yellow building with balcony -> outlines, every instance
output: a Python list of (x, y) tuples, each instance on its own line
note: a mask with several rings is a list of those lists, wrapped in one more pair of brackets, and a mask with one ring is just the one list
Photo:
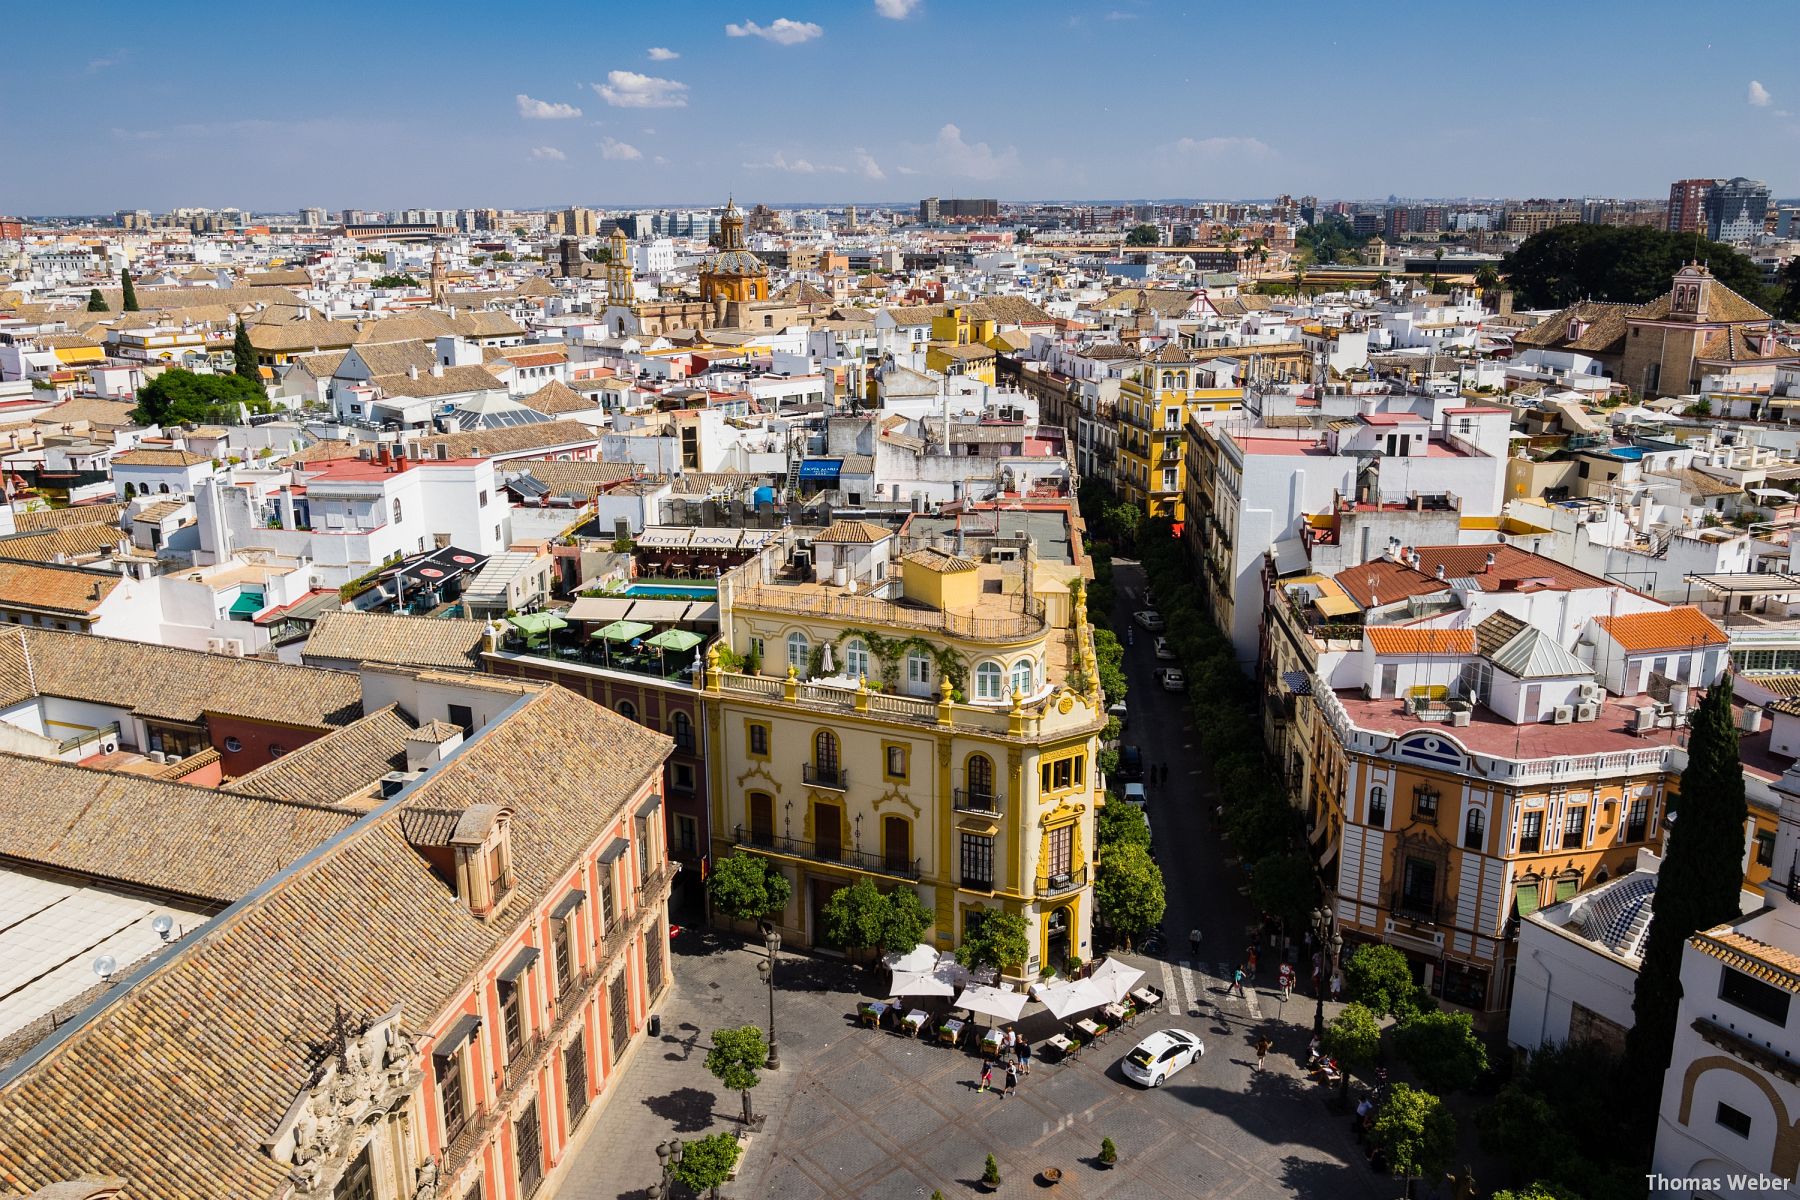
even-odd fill
[(958, 549), (851, 520), (821, 530), (795, 530), (719, 580), (720, 641), (712, 648), (706, 682), (714, 857), (751, 852), (775, 861), (793, 886), (792, 900), (777, 922), (793, 944), (828, 948), (821, 912), (833, 892), (866, 877), (884, 888), (914, 886), (936, 922), (927, 937), (948, 950), (991, 911), (1011, 911), (1025, 917), (1031, 949), (1029, 961), (1005, 965), (1007, 974), (1029, 976), (1091, 954), (1093, 818), (1103, 794), (1096, 764), (1103, 713), (1086, 611), (1070, 585), (1083, 574), (1079, 561), (1044, 559), (1032, 541), (968, 538)]
[(1119, 455), (1118, 488), (1125, 499), (1142, 507), (1151, 516), (1166, 516), (1179, 523), (1186, 519), (1186, 428), (1190, 414), (1206, 424), (1242, 410), (1242, 387), (1213, 387), (1218, 372), (1186, 350), (1170, 346), (1157, 351), (1121, 380), (1117, 410)]
[(999, 336), (996, 322), (991, 317), (973, 316), (966, 306), (950, 305), (932, 318), (930, 338), (926, 346), (926, 368), (943, 374), (969, 376), (991, 385), (995, 383), (997, 355), (995, 344)]

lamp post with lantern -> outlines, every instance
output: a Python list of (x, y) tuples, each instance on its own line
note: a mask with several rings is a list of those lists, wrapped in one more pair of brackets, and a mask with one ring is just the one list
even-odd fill
[(758, 923), (767, 953), (766, 960), (758, 963), (758, 970), (767, 983), (769, 1008), (766, 1070), (778, 1070), (780, 1066), (775, 1029), (775, 976), (776, 954), (780, 947), (781, 939), (772, 922), (765, 920)]
[(1316, 999), (1314, 1030), (1315, 1037), (1323, 1037), (1325, 1023), (1323, 1003), (1329, 979), (1335, 975), (1338, 956), (1341, 952), (1343, 941), (1335, 915), (1327, 903), (1322, 902), (1312, 913), (1312, 926), (1321, 958), (1320, 970), (1315, 989)]
[(674, 1200), (674, 1176), (675, 1166), (681, 1161), (682, 1145), (679, 1139), (672, 1139), (666, 1142), (659, 1143), (656, 1148), (660, 1171), (659, 1178), (647, 1190), (649, 1200)]

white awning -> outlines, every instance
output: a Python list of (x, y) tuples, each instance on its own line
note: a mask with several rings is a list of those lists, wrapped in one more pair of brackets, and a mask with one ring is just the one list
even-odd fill
[(629, 598), (617, 597), (579, 597), (573, 602), (565, 615), (570, 620), (607, 624), (624, 618), (627, 612), (635, 602)]

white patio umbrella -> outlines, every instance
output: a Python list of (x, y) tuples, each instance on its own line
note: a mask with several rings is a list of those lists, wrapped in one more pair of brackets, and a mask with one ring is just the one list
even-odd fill
[(1093, 978), (1061, 982), (1036, 988), (1035, 996), (1057, 1020), (1065, 1021), (1076, 1014), (1112, 1002), (1103, 987), (1096, 987)]
[(973, 1014), (981, 1014), (1009, 1022), (1017, 1020), (1022, 1012), (1028, 998), (1025, 994), (982, 985), (977, 985), (964, 989), (954, 1002), (954, 1006), (966, 1009)]
[(935, 970), (922, 972), (895, 970), (890, 993), (894, 997), (910, 996), (946, 997), (955, 994), (956, 987), (946, 979), (942, 978)]
[(1098, 985), (1105, 995), (1104, 1003), (1118, 1003), (1126, 997), (1132, 988), (1145, 974), (1142, 970), (1131, 966), (1116, 959), (1108, 958), (1083, 982)]
[(938, 950), (926, 943), (920, 943), (911, 949), (904, 952), (897, 951), (891, 952), (884, 956), (883, 963), (895, 972), (930, 972), (938, 965), (940, 958)]
[(823, 644), (821, 662), (820, 675), (828, 677), (834, 673), (833, 652), (833, 644), (828, 641)]

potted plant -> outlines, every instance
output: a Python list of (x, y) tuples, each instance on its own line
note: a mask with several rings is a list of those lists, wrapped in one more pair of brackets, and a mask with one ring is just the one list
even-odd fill
[(1111, 1137), (1104, 1137), (1101, 1144), (1097, 1161), (1102, 1168), (1109, 1169), (1116, 1164), (1118, 1157), (1116, 1146)]
[(981, 1177), (981, 1182), (985, 1189), (990, 1192), (997, 1190), (1001, 1183), (1001, 1176), (997, 1160), (990, 1152), (986, 1157), (983, 1173)]

